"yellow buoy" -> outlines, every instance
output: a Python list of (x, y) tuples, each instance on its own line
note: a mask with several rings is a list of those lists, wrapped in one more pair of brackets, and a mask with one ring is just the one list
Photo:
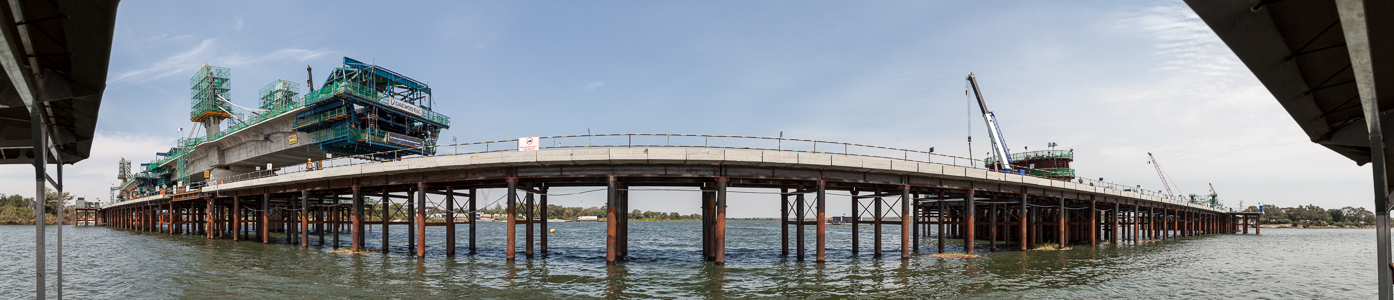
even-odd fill
[(556, 230), (555, 229), (551, 229), (550, 228), (549, 233), (555, 233)]

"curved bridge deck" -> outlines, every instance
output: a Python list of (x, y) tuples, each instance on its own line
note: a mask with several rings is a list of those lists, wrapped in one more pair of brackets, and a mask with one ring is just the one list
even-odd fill
[[(508, 213), (507, 257), (512, 260), (519, 249), (515, 228), (522, 224), (527, 238), (521, 249), (532, 258), (535, 232), (540, 236), (540, 251), (546, 253), (547, 220), (532, 220), (534, 213), (546, 215), (547, 191), (553, 187), (599, 186), (607, 189), (607, 261), (623, 260), (627, 252), (628, 190), (640, 186), (680, 186), (701, 188), (703, 251), (707, 259), (723, 264), (727, 188), (779, 189), (785, 253), (789, 252), (790, 226), (795, 227), (798, 259), (804, 259), (803, 226), (814, 226), (816, 261), (824, 261), (828, 197), (851, 198), (854, 216), (834, 222), (871, 224), (878, 238), (883, 225), (908, 227), (901, 231), (901, 257), (922, 251), (919, 238), (937, 230), (938, 252), (945, 251), (944, 238), (963, 238), (966, 252), (994, 250), (1009, 243), (1023, 250), (1045, 242), (1087, 244), (1133, 242), (1237, 231), (1237, 219), (1211, 207), (1088, 183), (1063, 181), (943, 164), (881, 158), (780, 151), (682, 148), (612, 148), (483, 153), (421, 157), (383, 162), (345, 161), (336, 166), (320, 166), (278, 175), (265, 174), (260, 178), (215, 179), (198, 191), (126, 201), (102, 208), (100, 222), (125, 228), (242, 240), (254, 236), (266, 243), (273, 232), (285, 233), (289, 242), (309, 247), (311, 231), (319, 233), (319, 245), (340, 247), (339, 235), (348, 234), (349, 247), (358, 252), (369, 248), (363, 226), (382, 225), (382, 241), (372, 247), (387, 253), (386, 224), (409, 224), (410, 247), (418, 255), (425, 255), (425, 226), (447, 226), (446, 254), (455, 254), (455, 211), (476, 211), (476, 189), (506, 188)], [(444, 222), (427, 222), (427, 197), (442, 196), (448, 208)], [(854, 253), (860, 249), (855, 225), (851, 247)], [(474, 252), (474, 229), (470, 226), (468, 251)], [(830, 196), (827, 191), (844, 191), (852, 196)], [(364, 196), (384, 199), (375, 203), (365, 203)], [(325, 232), (331, 233), (332, 243), (324, 243)], [(976, 239), (987, 239), (987, 245), (976, 244)], [(468, 213), (468, 220), (472, 225), (476, 214)], [(413, 216), (406, 220), (392, 220), (397, 216)], [(873, 251), (880, 253), (879, 237)], [(399, 208), (389, 205), (398, 199)]]

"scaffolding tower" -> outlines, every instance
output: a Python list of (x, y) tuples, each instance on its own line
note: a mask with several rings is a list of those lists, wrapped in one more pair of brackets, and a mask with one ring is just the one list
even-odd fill
[(117, 179), (122, 180), (122, 183), (131, 178), (131, 161), (121, 158), (119, 162), (119, 166), (118, 175)]
[(203, 123), (210, 119), (220, 121), (231, 116), (231, 106), (227, 101), (231, 98), (230, 79), (230, 69), (211, 66), (205, 63), (190, 80), (191, 90), (191, 121)]
[(259, 108), (266, 110), (272, 110), (276, 108), (296, 103), (297, 97), (299, 93), (299, 84), (282, 79), (278, 79), (260, 89), (259, 94)]

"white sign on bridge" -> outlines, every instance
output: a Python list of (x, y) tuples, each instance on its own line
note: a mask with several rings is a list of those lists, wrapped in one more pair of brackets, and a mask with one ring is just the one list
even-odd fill
[(540, 150), (540, 142), (539, 137), (533, 136), (535, 137), (522, 137), (518, 139), (518, 151), (536, 151)]

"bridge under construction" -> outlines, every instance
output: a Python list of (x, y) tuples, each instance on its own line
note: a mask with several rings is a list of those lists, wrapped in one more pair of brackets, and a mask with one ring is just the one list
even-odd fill
[[(513, 260), (519, 251), (530, 257), (547, 253), (547, 204), (553, 188), (598, 187), (606, 191), (607, 262), (622, 261), (628, 254), (629, 191), (678, 187), (700, 192), (702, 251), (707, 260), (724, 264), (728, 189), (763, 190), (780, 198), (783, 253), (803, 260), (810, 251), (804, 241), (811, 228), (813, 260), (826, 260), (827, 205), (848, 205), (853, 215), (836, 221), (851, 224), (850, 250), (855, 254), (867, 247), (874, 256), (882, 255), (882, 226), (900, 226), (900, 257), (922, 252), (946, 253), (946, 239), (962, 239), (963, 252), (1033, 249), (1042, 243), (1092, 245), (1152, 242), (1189, 236), (1246, 231), (1258, 221), (1251, 213), (1227, 213), (1212, 194), (1208, 201), (1080, 177), (1069, 167), (1074, 151), (1053, 150), (1008, 153), (993, 116), (979, 94), (979, 102), (992, 135), (995, 156), (982, 160), (944, 155), (928, 151), (814, 140), (737, 136), (666, 134), (615, 134), (536, 137), (438, 146), (439, 133), (450, 126), (450, 118), (434, 111), (430, 87), (399, 73), (346, 57), (317, 90), (312, 87), (302, 96), (297, 83), (277, 79), (258, 91), (258, 109), (232, 103), (231, 70), (203, 64), (190, 80), (192, 122), (201, 123), (204, 136), (181, 138), (175, 146), (133, 171), (129, 160), (119, 162), (120, 187), (113, 188), (114, 203), (97, 212), (98, 223), (129, 229), (222, 238), (368, 251), (399, 252), (424, 256), (428, 247), (443, 247), (447, 256), (457, 253), (457, 222), (469, 224), (465, 250), (477, 254), (475, 227), (481, 189), (506, 189), (506, 257)], [(406, 247), (390, 245), (390, 225), (407, 225)], [(432, 246), (425, 233), (428, 226), (445, 226), (445, 239)], [(873, 235), (873, 245), (859, 245), (863, 234)], [(921, 237), (933, 237), (932, 247), (921, 248)], [(975, 95), (979, 87), (969, 74)]]

